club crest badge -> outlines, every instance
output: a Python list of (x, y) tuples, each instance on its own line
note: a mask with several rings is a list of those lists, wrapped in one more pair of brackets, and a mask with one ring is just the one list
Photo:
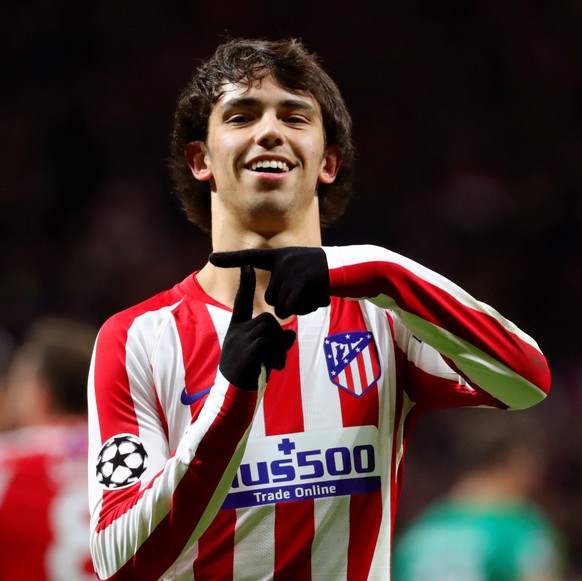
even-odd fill
[(324, 341), (324, 351), (330, 380), (337, 386), (349, 392), (357, 397), (361, 397), (364, 393), (377, 383), (380, 377), (381, 371), (377, 350), (373, 335), (368, 331), (352, 331), (326, 337)]

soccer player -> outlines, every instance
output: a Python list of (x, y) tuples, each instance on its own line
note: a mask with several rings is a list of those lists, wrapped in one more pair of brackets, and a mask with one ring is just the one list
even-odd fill
[(89, 547), (89, 513), (86, 501), (87, 489), (87, 447), (86, 384), (92, 351), (97, 331), (87, 325), (64, 319), (46, 318), (36, 323), (23, 344), (16, 349), (8, 374), (6, 405), (10, 430), (0, 434), (0, 579), (19, 579), (41, 581), (88, 581), (95, 578)]
[(262, 580), (341, 580), (390, 579), (391, 540), (408, 429), (419, 414), (434, 407), (475, 406), (520, 409), (542, 401), (549, 388), (549, 369), (535, 342), (502, 316), (438, 274), (398, 254), (376, 246), (322, 247), (321, 227), (337, 218), (346, 206), (354, 162), (350, 116), (336, 85), (302, 44), (296, 40), (258, 41), (241, 39), (224, 43), (196, 72), (178, 102), (174, 123), (172, 171), (188, 218), (211, 234), (213, 250), (209, 262), (172, 288), (110, 318), (99, 331), (89, 385), (91, 547), (100, 579)]

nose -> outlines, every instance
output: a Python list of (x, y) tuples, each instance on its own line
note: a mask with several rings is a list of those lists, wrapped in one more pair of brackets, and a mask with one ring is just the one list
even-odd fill
[(257, 126), (257, 131), (255, 137), (255, 142), (265, 148), (270, 148), (284, 144), (284, 136), (281, 129), (279, 120), (275, 114), (265, 113)]

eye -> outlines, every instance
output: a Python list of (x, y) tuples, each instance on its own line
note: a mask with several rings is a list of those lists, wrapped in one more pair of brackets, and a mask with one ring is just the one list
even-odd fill
[(306, 124), (308, 123), (308, 119), (304, 116), (297, 114), (288, 115), (285, 119), (286, 122), (292, 125), (299, 125)]
[(234, 125), (243, 125), (251, 121), (252, 117), (248, 114), (242, 113), (237, 113), (229, 116), (226, 120), (227, 123)]

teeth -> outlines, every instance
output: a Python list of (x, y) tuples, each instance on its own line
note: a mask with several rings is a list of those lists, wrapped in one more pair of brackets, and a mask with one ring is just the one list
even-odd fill
[(258, 169), (278, 169), (284, 172), (289, 172), (289, 167), (285, 162), (272, 160), (260, 160), (251, 164), (251, 170), (254, 171)]

